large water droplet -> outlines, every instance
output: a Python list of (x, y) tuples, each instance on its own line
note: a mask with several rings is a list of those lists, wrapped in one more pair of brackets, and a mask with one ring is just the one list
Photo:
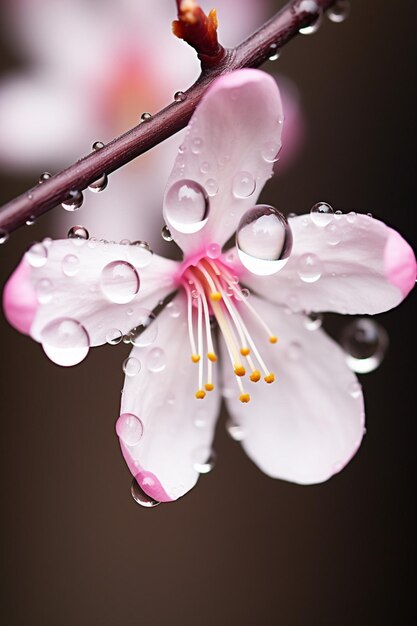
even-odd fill
[(82, 192), (78, 190), (74, 190), (69, 193), (68, 197), (62, 204), (63, 208), (68, 211), (73, 211), (77, 210), (82, 206), (84, 198)]
[(324, 227), (328, 225), (332, 221), (333, 217), (333, 208), (327, 203), (323, 202), (319, 202), (312, 207), (310, 212), (313, 223), (320, 227)]
[(336, 23), (340, 23), (344, 21), (348, 16), (350, 12), (350, 0), (338, 0), (327, 10), (327, 16), (332, 22)]
[(123, 261), (114, 261), (105, 266), (101, 273), (101, 288), (105, 296), (114, 303), (123, 304), (130, 302), (138, 292), (140, 284), (139, 276), (135, 269), (130, 263)]
[(69, 254), (64, 257), (62, 261), (62, 270), (65, 276), (72, 277), (76, 275), (79, 271), (80, 263), (79, 257), (75, 255)]
[(48, 323), (43, 329), (40, 334), (42, 346), (48, 357), (55, 363), (62, 366), (72, 366), (78, 364), (87, 356), (89, 349), (89, 337), (87, 332), (83, 326), (76, 320), (69, 318), (59, 318)]
[(388, 334), (384, 328), (371, 319), (367, 318), (359, 318), (349, 323), (345, 328), (341, 336), (340, 342), (347, 355), (347, 363), (352, 370), (358, 373), (368, 373), (374, 370), (379, 366), (383, 359), (389, 343)]
[(137, 326), (130, 331), (128, 335), (132, 344), (137, 347), (146, 347), (152, 344), (156, 339), (158, 332), (158, 327), (155, 315), (151, 311), (144, 309), (135, 310), (135, 321), (137, 322)]
[(131, 494), (136, 503), (146, 508), (152, 508), (159, 505), (160, 503), (146, 494), (140, 486), (135, 478), (133, 478), (131, 486)]
[(205, 474), (210, 472), (214, 468), (216, 457), (214, 451), (207, 447), (203, 446), (194, 451), (192, 455), (193, 466), (196, 471), (201, 474)]
[(240, 261), (251, 272), (258, 275), (271, 275), (282, 269), (288, 260), (292, 249), (292, 231), (284, 215), (272, 206), (266, 205), (258, 205), (245, 213), (238, 226), (236, 237), (236, 244)]
[(104, 173), (96, 180), (88, 186), (88, 189), (94, 193), (98, 193), (102, 191), (107, 187), (108, 183), (108, 178), (107, 174)]
[(134, 446), (138, 444), (143, 434), (143, 430), (144, 430), (142, 422), (137, 416), (131, 413), (122, 413), (116, 421), (116, 432), (119, 438), (128, 446)]
[(251, 196), (254, 192), (256, 187), (256, 182), (252, 174), (248, 172), (242, 171), (235, 174), (233, 178), (232, 185), (232, 191), (235, 197), (240, 198), (247, 198)]
[(0, 229), (0, 245), (6, 243), (9, 238), (9, 234), (5, 229), (1, 228)]
[(207, 195), (202, 186), (195, 181), (182, 179), (174, 183), (167, 192), (165, 198), (165, 213), (170, 225), (180, 232), (185, 233), (194, 233), (200, 230), (207, 222), (209, 210), (209, 203)]
[(147, 367), (149, 371), (154, 372), (160, 372), (164, 370), (166, 366), (166, 355), (163, 349), (159, 348), (160, 347), (155, 347), (148, 352), (146, 360), (147, 360)]
[(298, 7), (298, 12), (305, 12), (309, 13), (316, 14), (316, 17), (313, 22), (309, 25), (299, 29), (299, 33), (305, 35), (314, 34), (318, 29), (321, 23), (321, 13), (319, 8), (317, 4), (314, 0), (302, 0)]
[(129, 357), (124, 360), (122, 367), (123, 371), (127, 377), (133, 377), (135, 376), (139, 373), (141, 368), (141, 364), (139, 360), (134, 357)]
[(34, 243), (28, 250), (25, 255), (25, 258), (32, 267), (37, 268), (44, 266), (46, 264), (48, 256), (48, 251), (44, 244), (40, 243)]
[(299, 276), (302, 281), (307, 283), (311, 283), (315, 282), (321, 278), (323, 270), (323, 265), (320, 259), (315, 254), (311, 253), (305, 253), (299, 257), (297, 264), (298, 272)]
[(138, 240), (131, 243), (127, 249), (126, 253), (129, 260), (135, 267), (142, 268), (148, 266), (152, 260), (153, 254), (152, 250), (147, 242)]

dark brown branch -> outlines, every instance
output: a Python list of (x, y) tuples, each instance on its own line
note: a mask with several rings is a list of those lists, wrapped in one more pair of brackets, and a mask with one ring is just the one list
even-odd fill
[(195, 49), (201, 62), (202, 70), (218, 65), (225, 55), (225, 49), (218, 43), (217, 34), (218, 23), (216, 10), (212, 9), (207, 17), (198, 4), (196, 0), (177, 0), (178, 14), (178, 19), (172, 23), (172, 31), (178, 38), (182, 39)]
[[(217, 76), (245, 67), (259, 67), (271, 54), (272, 47), (279, 49), (297, 35), (299, 29), (307, 26), (315, 21), (318, 14), (300, 10), (300, 6), (311, 6), (311, 1), (305, 4), (305, 0), (293, 0), (285, 5), (278, 13), (237, 47), (226, 51), (219, 64), (203, 70), (197, 82), (185, 92), (185, 99), (172, 103), (155, 115), (114, 140), (103, 148), (90, 154), (48, 180), (17, 197), (0, 208), (0, 228), (9, 233), (21, 226), (32, 216), (36, 218), (66, 200), (72, 191), (84, 189), (96, 180), (104, 173), (111, 173), (179, 131), (186, 126), (206, 90)], [(315, 0), (315, 4), (320, 11), (324, 11), (334, 4), (336, 0)]]

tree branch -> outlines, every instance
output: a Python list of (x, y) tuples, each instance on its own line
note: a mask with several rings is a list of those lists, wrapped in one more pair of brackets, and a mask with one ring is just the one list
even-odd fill
[(267, 60), (273, 50), (278, 50), (298, 34), (300, 28), (304, 28), (316, 20), (318, 14), (335, 4), (336, 0), (291, 0), (265, 24), (234, 49), (224, 50), (216, 65), (205, 65), (199, 78), (194, 85), (184, 92), (185, 97), (179, 101), (174, 101), (151, 118), (146, 120), (102, 148), (91, 153), (66, 169), (7, 203), (0, 208), (0, 228), (9, 233), (26, 223), (29, 218), (39, 216), (63, 202), (76, 190), (82, 190), (102, 176), (113, 172), (185, 127), (208, 87), (218, 76), (245, 67), (257, 67)]

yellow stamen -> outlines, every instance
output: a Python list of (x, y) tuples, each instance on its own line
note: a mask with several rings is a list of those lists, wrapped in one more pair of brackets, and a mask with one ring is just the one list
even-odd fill
[(251, 353), (250, 352), (249, 348), (245, 347), (241, 348), (240, 351), (241, 355), (246, 356), (247, 356)]
[(237, 376), (242, 377), (246, 374), (246, 372), (245, 368), (241, 365), (235, 365), (234, 370), (234, 372)]
[(219, 302), (222, 298), (222, 296), (220, 292), (216, 291), (215, 292), (211, 292), (210, 295), (211, 300), (215, 302)]
[(278, 340), (277, 336), (273, 335), (271, 337), (270, 335), (269, 342), (272, 344), (276, 344)]
[(270, 383), (274, 382), (275, 381), (275, 377), (273, 373), (271, 373), (264, 377), (265, 382)]
[(252, 382), (257, 382), (260, 380), (261, 376), (260, 372), (258, 370), (254, 370), (252, 374), (249, 377)]
[(195, 397), (198, 399), (204, 399), (206, 395), (205, 391), (201, 389), (195, 393)]
[(204, 386), (206, 390), (206, 391), (210, 391), (214, 390), (214, 385), (211, 383), (206, 383)]
[(250, 400), (250, 395), (247, 393), (242, 393), (239, 398), (242, 403), (248, 403)]
[(198, 363), (200, 360), (200, 355), (196, 354), (193, 354), (191, 357), (193, 363)]
[(217, 360), (217, 356), (216, 354), (212, 352), (208, 352), (207, 354), (207, 358), (212, 362), (216, 362)]

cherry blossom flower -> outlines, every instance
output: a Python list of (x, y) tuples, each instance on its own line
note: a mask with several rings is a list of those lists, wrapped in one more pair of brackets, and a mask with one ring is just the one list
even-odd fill
[[(174, 501), (192, 488), (207, 465), (222, 394), (244, 450), (262, 471), (271, 476), (303, 484), (323, 482), (342, 469), (358, 450), (364, 431), (364, 406), (361, 388), (340, 347), (320, 329), (309, 330), (305, 312), (330, 311), (351, 314), (375, 314), (398, 305), (415, 284), (416, 262), (411, 248), (398, 233), (381, 222), (364, 215), (337, 215), (323, 202), (307, 215), (286, 219), (273, 207), (256, 204), (258, 195), (270, 175), (281, 144), (283, 113), (278, 87), (272, 77), (260, 71), (247, 69), (219, 78), (206, 93), (189, 124), (164, 195), (164, 217), (173, 238), (185, 254), (181, 263), (159, 257), (143, 245), (103, 244), (90, 240), (45, 241), (30, 248), (4, 290), (4, 313), (11, 324), (42, 344), (48, 357), (65, 366), (82, 361), (91, 346), (120, 341), (122, 336), (134, 345), (124, 367), (126, 376), (116, 429), (127, 465), (143, 492), (156, 501)], [(157, 316), (152, 312), (171, 294), (173, 298)], [(236, 246), (226, 251), (223, 247), (236, 232)]]

